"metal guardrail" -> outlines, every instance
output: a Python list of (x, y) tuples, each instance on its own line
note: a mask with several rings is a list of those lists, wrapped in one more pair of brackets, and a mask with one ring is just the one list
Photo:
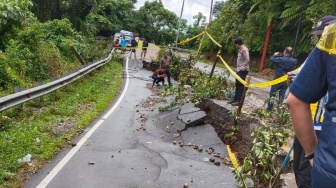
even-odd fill
[(89, 65), (71, 74), (51, 82), (46, 84), (29, 89), (13, 94), (0, 98), (0, 112), (10, 108), (36, 98), (42, 96), (58, 89), (65, 86), (74, 81), (85, 75), (98, 68), (104, 65), (109, 61), (111, 60), (113, 55), (116, 49), (112, 49), (108, 57), (104, 59)]

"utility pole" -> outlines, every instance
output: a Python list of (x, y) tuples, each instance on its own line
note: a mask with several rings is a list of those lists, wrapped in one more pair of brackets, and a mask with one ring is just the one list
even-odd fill
[(181, 24), (181, 19), (183, 12), (185, 0), (183, 0), (181, 11), (179, 20), (177, 32), (176, 36), (175, 47), (177, 47), (178, 38)]
[[(210, 13), (209, 18), (209, 22), (206, 27), (205, 31), (210, 27), (211, 20), (212, 18), (213, 4), (213, 0), (211, 0)], [(201, 48), (201, 46), (203, 42), (204, 38), (206, 34), (207, 33), (204, 33), (202, 37), (201, 41), (199, 45), (198, 51), (197, 51), (196, 55), (197, 57)], [(216, 63), (218, 59), (217, 57), (216, 61)], [(214, 66), (216, 66), (215, 63)], [(212, 76), (213, 75), (209, 76), (212, 77)], [(214, 70), (214, 67), (213, 68)]]
[(212, 20), (213, 6), (213, 0), (211, 0), (210, 12), (209, 19), (208, 28), (209, 28)]

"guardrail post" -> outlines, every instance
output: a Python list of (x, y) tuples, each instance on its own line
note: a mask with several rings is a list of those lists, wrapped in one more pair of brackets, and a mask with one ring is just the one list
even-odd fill
[[(36, 82), (35, 85), (35, 87), (41, 86), (45, 83), (40, 82)], [(43, 96), (38, 97), (36, 99), (40, 102), (44, 101), (43, 100)]]
[[(15, 94), (16, 93), (26, 90), (23, 88), (15, 87), (14, 90)], [(17, 105), (16, 104), (16, 108), (20, 110), (24, 109), (23, 108), (23, 104), (22, 103)]]
[(85, 65), (86, 63), (84, 60), (75, 48), (74, 45), (75, 44), (70, 44), (69, 46), (70, 48), (73, 52), (82, 65)]

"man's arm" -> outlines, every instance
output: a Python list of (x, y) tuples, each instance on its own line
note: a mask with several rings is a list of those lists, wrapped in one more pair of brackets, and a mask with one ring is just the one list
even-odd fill
[(277, 56), (273, 55), (270, 59), (271, 62), (275, 64), (279, 64), (281, 61), (281, 59)]
[(245, 62), (250, 62), (249, 52), (247, 50), (243, 50), (242, 52), (242, 56), (243, 55), (245, 60), (247, 61)]
[[(307, 103), (299, 99), (292, 94), (290, 93), (286, 101), (287, 105), (288, 105), (291, 117), (292, 124), (296, 135), (300, 142), (304, 150), (307, 155), (313, 154), (317, 145), (317, 138), (314, 130), (312, 118), (311, 114), (310, 105)], [(310, 159), (311, 165), (313, 160), (311, 160)]]

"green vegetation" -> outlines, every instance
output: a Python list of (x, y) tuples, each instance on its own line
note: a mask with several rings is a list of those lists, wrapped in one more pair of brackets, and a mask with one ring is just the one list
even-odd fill
[(225, 75), (214, 75), (210, 79), (209, 73), (205, 73), (205, 72), (193, 67), (195, 62), (191, 60), (185, 60), (179, 56), (175, 56), (171, 70), (171, 74), (174, 79), (179, 81), (179, 85), (176, 87), (172, 87), (166, 86), (164, 91), (161, 93), (161, 97), (174, 96), (167, 106), (160, 107), (159, 111), (165, 111), (170, 109), (176, 106), (183, 104), (187, 102), (195, 103), (197, 106), (201, 101), (203, 99), (207, 99), (211, 98), (213, 99), (224, 100), (229, 98), (234, 87), (233, 83), (228, 80)]
[[(105, 109), (113, 100), (117, 94), (122, 81), (122, 66), (119, 62), (113, 61), (78, 81), (62, 89), (47, 95), (42, 98), (24, 104), (22, 108), (13, 108), (2, 113), (0, 124), (1, 129), (0, 136), (0, 187), (23, 187), (25, 179), (27, 178), (28, 174), (36, 171), (40, 168), (66, 145), (77, 135), (81, 133), (85, 127)], [(32, 154), (32, 166), (24, 163), (19, 163), (18, 160), (28, 154)]]
[[(154, 41), (158, 44), (166, 45), (174, 43), (178, 24), (178, 16), (164, 7), (162, 1), (147, 1), (139, 10), (135, 10), (136, 0), (1, 0), (0, 8), (0, 96), (5, 96), (14, 92), (15, 88), (31, 88), (38, 82), (48, 82), (52, 79), (59, 78), (75, 69), (80, 68), (80, 64), (68, 47), (73, 44), (88, 63), (105, 57), (108, 52), (106, 45), (111, 41), (98, 41), (93, 38), (98, 35), (110, 37), (116, 32), (122, 29), (140, 33), (140, 37), (146, 37), (148, 41)], [(4, 187), (22, 187), (27, 172), (32, 172), (38, 169), (79, 132), (113, 100), (121, 82), (121, 65), (114, 62), (89, 75), (90, 79), (85, 78), (62, 89), (43, 97), (40, 102), (35, 100), (24, 104), (22, 108), (13, 108), (1, 113), (0, 120), (0, 184)], [(208, 29), (207, 17), (198, 12), (194, 17), (194, 23), (188, 26), (185, 19), (181, 20), (180, 40), (186, 40), (206, 30), (222, 45), (222, 56), (237, 54), (232, 44), (234, 38), (241, 37), (249, 48), (252, 57), (259, 58), (263, 48), (267, 27), (273, 28), (268, 53), (282, 50), (285, 46), (298, 44), (295, 53), (297, 57), (306, 56), (315, 42), (309, 34), (319, 17), (336, 14), (336, 0), (305, 1), (287, 0), (268, 1), (256, 0), (229, 0), (215, 3), (212, 22)], [(163, 111), (186, 101), (198, 103), (203, 98), (225, 99), (231, 95), (232, 83), (226, 81), (225, 74), (208, 79), (209, 75), (191, 68), (193, 62), (177, 59), (172, 69), (173, 76), (182, 83), (176, 88), (166, 87), (163, 95), (177, 94), (172, 103), (161, 109)], [(266, 148), (267, 152), (262, 154), (268, 160), (263, 162), (267, 166), (273, 155), (268, 155), (278, 141), (270, 139), (268, 145), (255, 146), (250, 156), (252, 161), (258, 161), (262, 151)], [(206, 36), (201, 47), (201, 54), (213, 54), (220, 50)], [(29, 153), (32, 155), (34, 167), (21, 164), (16, 161)], [(278, 134), (266, 126), (261, 130), (256, 130), (255, 137), (264, 137), (263, 131), (270, 132), (268, 137)], [(192, 49), (198, 49), (201, 37), (183, 46)], [(249, 176), (255, 166), (252, 164), (242, 172), (243, 177)], [(272, 179), (272, 174), (260, 173), (262, 181)], [(192, 91), (182, 87), (186, 84), (193, 86)], [(296, 33), (299, 23), (301, 27), (296, 42)], [(277, 113), (282, 118), (287, 119), (286, 113)], [(102, 84), (107, 85), (102, 92), (100, 89)], [(259, 66), (254, 64), (254, 68)]]
[[(310, 34), (318, 19), (327, 15), (336, 15), (336, 9), (334, 8), (335, 0), (323, 0), (319, 1), (311, 0), (306, 1), (288, 0), (267, 1), (259, 0), (230, 0), (216, 4), (214, 13), (216, 18), (212, 23), (208, 31), (223, 47), (224, 53), (234, 54), (233, 40), (238, 37), (242, 38), (245, 42), (253, 56), (260, 56), (263, 46), (268, 26), (272, 27), (272, 31), (268, 53), (272, 54), (277, 51), (282, 51), (287, 46), (295, 46), (296, 33), (300, 23), (300, 28), (296, 44), (297, 44), (295, 54), (298, 57), (307, 55), (315, 44), (312, 40)], [(214, 45), (203, 45), (202, 49), (204, 53), (216, 51)]]
[[(280, 180), (275, 178), (280, 169), (281, 163), (283, 159), (281, 155), (283, 151), (282, 147), (286, 142), (288, 138), (292, 137), (289, 132), (292, 133), (289, 114), (286, 106), (282, 105), (275, 105), (275, 109), (269, 112), (265, 109), (257, 109), (252, 113), (245, 114), (244, 117), (236, 117), (240, 122), (243, 118), (252, 117), (259, 120), (258, 126), (250, 130), (242, 130), (251, 135), (251, 143), (247, 144), (251, 146), (251, 150), (246, 153), (242, 163), (240, 163), (241, 169), (234, 169), (233, 172), (239, 186), (244, 187), (247, 178), (251, 179), (253, 183), (253, 187), (267, 187), (272, 184), (276, 185), (280, 185)], [(279, 104), (275, 98), (271, 100), (276, 104)], [(237, 132), (233, 133), (237, 135)]]
[[(112, 36), (117, 31), (123, 29), (140, 33), (140, 36), (146, 37), (148, 41), (154, 41), (158, 44), (171, 44), (175, 42), (178, 19), (177, 15), (166, 9), (161, 1), (146, 2), (138, 11), (134, 9), (135, 0), (90, 0), (68, 1), (62, 0), (58, 1), (48, 0), (6, 0), (0, 3), (0, 9), (2, 13), (0, 17), (0, 59), (2, 63), (0, 71), (1, 81), (0, 80), (1, 93), (8, 89), (12, 93), (15, 87), (30, 87), (37, 81), (45, 81), (51, 77), (57, 77), (74, 68), (78, 65), (68, 48), (68, 43), (74, 43), (83, 56), (89, 61), (89, 51), (93, 36), (97, 35)], [(223, 55), (228, 54), (232, 55), (236, 53), (231, 41), (237, 37), (241, 37), (249, 48), (252, 56), (259, 57), (262, 51), (266, 31), (269, 26), (273, 28), (268, 52), (271, 54), (276, 51), (281, 51), (285, 46), (294, 45), (299, 23), (301, 27), (298, 34), (296, 56), (305, 57), (314, 44), (309, 34), (317, 19), (323, 16), (336, 13), (333, 7), (335, 0), (318, 2), (312, 0), (301, 2), (293, 0), (263, 1), (230, 0), (223, 2), (215, 2), (212, 23), (207, 30), (223, 47)], [(194, 17), (193, 25), (187, 25), (186, 19), (182, 19), (181, 25), (180, 40), (188, 39), (205, 30), (208, 24), (206, 16), (198, 12)], [(205, 54), (214, 54), (219, 50), (206, 36), (200, 51)], [(185, 44), (185, 47), (197, 49), (202, 37)]]

